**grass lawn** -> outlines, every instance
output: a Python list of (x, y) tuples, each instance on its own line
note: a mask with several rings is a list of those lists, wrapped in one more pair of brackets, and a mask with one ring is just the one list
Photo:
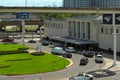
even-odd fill
[(4, 55), (0, 55), (0, 66), (5, 65), (10, 65), (7, 67), (1, 67), (0, 70), (0, 74), (31, 74), (38, 73), (49, 72), (59, 70), (65, 68), (65, 66), (69, 64), (70, 62), (64, 58), (56, 56), (56, 55), (47, 54), (40, 56), (34, 56), (28, 53), (24, 53), (20, 54), (14, 54)]
[(21, 45), (22, 44), (0, 44), (0, 51), (9, 51), (18, 50), (20, 48), (29, 48), (29, 47)]

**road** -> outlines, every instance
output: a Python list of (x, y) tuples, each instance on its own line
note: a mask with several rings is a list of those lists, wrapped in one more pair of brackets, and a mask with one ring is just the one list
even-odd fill
[[(40, 80), (41, 77), (41, 80), (53, 80), (60, 79), (72, 76), (78, 74), (80, 72), (88, 72), (94, 75), (96, 79), (97, 80), (119, 80), (120, 76), (120, 72), (118, 71), (115, 72), (107, 70), (104, 70), (103, 75), (101, 71), (100, 73), (99, 71), (102, 66), (103, 65), (97, 64), (95, 63), (94, 58), (89, 58), (89, 63), (85, 66), (79, 66), (79, 62), (81, 57), (83, 57), (82, 55), (78, 54), (73, 54), (73, 57), (70, 59), (73, 61), (73, 65), (69, 67), (62, 70), (54, 71), (55, 72), (41, 73), (37, 74), (25, 75), (12, 76), (8, 76), (0, 75), (0, 80), (38, 80), (36, 79)], [(25, 45), (30, 46), (34, 48), (38, 45), (42, 45), (38, 42), (36, 43), (29, 43), (25, 42)], [(50, 52), (51, 50), (52, 49), (48, 46), (42, 46), (42, 50), (45, 51)], [(22, 42), (19, 38), (19, 40), (16, 41), (19, 41), (22, 45)], [(109, 55), (106, 56), (109, 57)]]
[[(64, 78), (72, 76), (78, 74), (80, 72), (86, 72), (95, 70), (99, 70), (99, 69), (101, 65), (95, 63), (94, 58), (89, 58), (89, 63), (85, 66), (79, 66), (79, 64), (80, 60), (83, 56), (79, 54), (73, 54), (73, 57), (70, 59), (73, 61), (73, 65), (71, 67), (61, 70), (53, 72), (46, 73), (40, 74), (38, 75), (41, 76), (42, 79), (51, 79)], [(30, 46), (34, 48), (36, 47), (34, 46), (41, 45), (38, 41), (37, 43), (33, 44), (35, 43), (25, 43), (25, 45)], [(42, 50), (44, 51), (51, 52), (51, 48), (48, 46), (42, 46)], [(25, 80), (31, 80), (27, 78), (26, 78)]]

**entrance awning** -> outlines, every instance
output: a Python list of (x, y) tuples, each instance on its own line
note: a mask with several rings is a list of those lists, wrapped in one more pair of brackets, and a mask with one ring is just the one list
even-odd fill
[(95, 44), (96, 42), (92, 40), (83, 40), (81, 39), (77, 40), (72, 38), (60, 37), (52, 37), (51, 39), (64, 42), (69, 43), (80, 45), (85, 44)]

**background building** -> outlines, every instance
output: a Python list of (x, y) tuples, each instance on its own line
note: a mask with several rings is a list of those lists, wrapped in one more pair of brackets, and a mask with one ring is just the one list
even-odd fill
[(63, 0), (63, 7), (70, 8), (85, 8), (88, 7), (86, 8), (92, 7), (92, 0)]
[(120, 7), (120, 0), (94, 0), (95, 2), (94, 1), (95, 5), (94, 7), (107, 8), (109, 8)]
[(96, 7), (103, 8), (115, 8), (113, 7), (117, 8), (115, 7), (120, 7), (120, 0), (63, 0), (63, 7), (70, 8), (92, 8)]

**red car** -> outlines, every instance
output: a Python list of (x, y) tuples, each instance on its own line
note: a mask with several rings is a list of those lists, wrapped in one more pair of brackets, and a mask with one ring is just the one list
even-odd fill
[(1, 41), (4, 42), (13, 42), (13, 39), (12, 39), (8, 37), (5, 38)]

